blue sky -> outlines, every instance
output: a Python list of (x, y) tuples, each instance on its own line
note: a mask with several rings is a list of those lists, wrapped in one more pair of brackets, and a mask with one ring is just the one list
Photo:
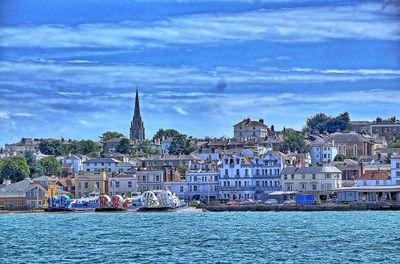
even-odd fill
[(232, 0), (208, 1), (190, 0), (94, 1), (69, 0), (35, 1), (3, 0), (0, 4), (0, 145), (17, 141), (22, 137), (59, 137), (79, 139), (86, 138), (96, 139), (104, 131), (115, 130), (127, 135), (133, 112), (133, 99), (136, 82), (139, 86), (142, 116), (145, 124), (147, 137), (152, 137), (158, 128), (173, 128), (196, 137), (232, 135), (232, 125), (245, 117), (264, 118), (266, 123), (280, 129), (284, 126), (301, 129), (307, 117), (321, 111), (334, 115), (348, 110), (353, 120), (371, 120), (378, 116), (386, 117), (400, 114), (400, 1), (339, 1), (278, 0), (260, 1)]

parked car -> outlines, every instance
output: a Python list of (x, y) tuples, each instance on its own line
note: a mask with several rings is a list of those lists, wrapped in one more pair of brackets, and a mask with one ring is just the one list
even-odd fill
[(296, 201), (294, 200), (286, 200), (286, 202), (285, 200), (283, 204), (286, 205), (296, 205)]
[(266, 205), (271, 204), (278, 204), (278, 201), (275, 199), (268, 199), (265, 203)]
[(231, 206), (235, 206), (239, 205), (239, 202), (235, 201), (229, 201), (229, 203), (228, 201), (226, 205)]

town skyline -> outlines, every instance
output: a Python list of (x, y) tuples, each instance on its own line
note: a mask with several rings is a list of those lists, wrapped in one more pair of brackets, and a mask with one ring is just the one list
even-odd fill
[(0, 70), (0, 145), (18, 141), (21, 137), (82, 138), (97, 139), (103, 131), (116, 130), (129, 137), (129, 124), (132, 118), (135, 86), (138, 82), (141, 99), (141, 112), (148, 136), (152, 135), (160, 128), (173, 128), (183, 133), (197, 137), (231, 135), (232, 125), (246, 117), (263, 118), (268, 125), (280, 130), (285, 126), (301, 130), (307, 117), (319, 112), (334, 115), (347, 111), (353, 120), (373, 120), (377, 117), (399, 116), (400, 78), (398, 15), (399, 8), (395, 1), (310, 1), (233, 1), (228, 5), (223, 1), (211, 1), (204, 5), (188, 0), (177, 7), (174, 1), (118, 1), (95, 3), (72, 1), (65, 3), (17, 1), (4, 2), (3, 9)]

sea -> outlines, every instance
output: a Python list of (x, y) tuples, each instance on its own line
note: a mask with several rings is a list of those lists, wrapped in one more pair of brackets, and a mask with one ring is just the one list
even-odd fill
[(310, 212), (182, 212), (167, 213), (56, 213), (4, 214), (0, 215), (0, 263), (400, 263), (400, 211)]

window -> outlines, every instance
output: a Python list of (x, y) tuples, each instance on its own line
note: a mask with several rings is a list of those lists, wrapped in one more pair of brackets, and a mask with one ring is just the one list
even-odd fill
[(236, 172), (236, 176), (239, 176), (240, 174), (239, 169), (237, 169)]
[(357, 145), (354, 145), (353, 148), (353, 156), (356, 157), (357, 157)]
[(306, 177), (306, 175), (304, 174), (302, 174), (302, 179), (305, 179)]
[(240, 160), (238, 159), (236, 159), (236, 164), (240, 164)]
[(194, 185), (196, 186), (193, 186), (193, 191), (198, 191), (198, 186)]
[(317, 184), (313, 183), (315, 184), (312, 184), (312, 190), (315, 191), (317, 190)]
[(326, 175), (326, 179), (330, 179), (331, 177), (331, 176), (328, 172)]
[(100, 187), (100, 183), (98, 182), (96, 182), (96, 188), (99, 188)]
[(160, 176), (158, 175), (156, 175), (156, 181), (159, 182), (160, 180)]
[(120, 182), (116, 182), (115, 184), (116, 188), (119, 188), (120, 186)]
[(228, 169), (225, 169), (225, 176), (229, 175), (228, 174)]
[(291, 179), (294, 179), (294, 174), (291, 174)]
[(396, 171), (396, 177), (400, 177), (400, 171)]
[(82, 189), (82, 185), (80, 181), (78, 185), (80, 189), (81, 187)]
[(312, 174), (312, 179), (316, 179), (316, 174)]
[(193, 181), (197, 181), (197, 176), (194, 176), (193, 179)]
[(132, 182), (130, 181), (128, 181), (128, 188), (132, 188)]
[(142, 181), (145, 182), (146, 182), (146, 176), (144, 174), (142, 177)]
[(301, 185), (302, 191), (305, 191), (307, 188), (306, 189), (307, 185), (306, 183), (302, 183)]
[(228, 159), (225, 159), (225, 163), (227, 166), (228, 162)]
[(284, 174), (284, 179), (287, 180), (287, 174)]
[(400, 163), (396, 163), (396, 168), (399, 169), (400, 167)]
[(88, 182), (85, 182), (84, 184), (84, 188), (86, 188), (87, 190), (88, 186)]

